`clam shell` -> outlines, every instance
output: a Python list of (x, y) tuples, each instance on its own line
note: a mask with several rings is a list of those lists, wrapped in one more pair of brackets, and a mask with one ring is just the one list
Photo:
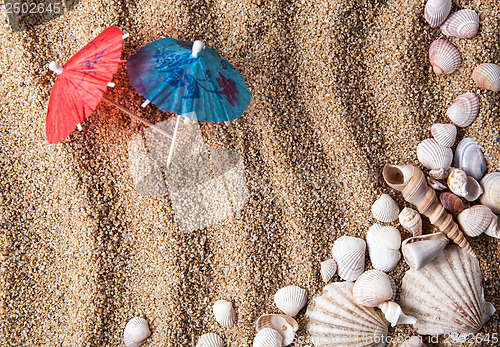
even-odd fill
[(265, 328), (259, 331), (258, 331), (253, 341), (253, 347), (283, 347), (283, 338), (281, 334), (277, 331), (273, 329), (269, 328)]
[(364, 306), (372, 307), (376, 307), (386, 301), (394, 300), (396, 293), (396, 285), (393, 279), (385, 273), (379, 270), (373, 269), (365, 272), (358, 278), (354, 284), (353, 291), (353, 295), (357, 303), (358, 303)]
[(447, 111), (447, 115), (453, 123), (457, 126), (462, 127), (466, 127), (470, 125), (476, 118), (479, 112), (479, 100), (475, 93), (469, 92), (458, 96), (454, 101)]
[(449, 169), (440, 168), (438, 169), (434, 169), (429, 171), (429, 176), (434, 179), (438, 180), (447, 178), (449, 173)]
[(500, 172), (495, 172), (485, 175), (481, 180), (481, 186), (483, 187), (484, 193), (480, 199), (481, 204), (489, 207), (494, 213), (499, 214), (500, 212)]
[(417, 156), (419, 161), (426, 167), (431, 170), (436, 169), (448, 169), (452, 162), (453, 157), (453, 153), (451, 149), (447, 147), (441, 145), (434, 139), (426, 139), (417, 146)]
[(490, 225), (484, 233), (489, 236), (491, 237), (500, 238), (500, 218), (495, 215), (492, 220), (491, 224)]
[(376, 235), (378, 230), (382, 228), (383, 226), (379, 224), (373, 224), (369, 229), (366, 236), (366, 240), (368, 248), (370, 258), (372, 265), (375, 269), (380, 270), (386, 272), (392, 271), (397, 265), (401, 257), (401, 253), (397, 250), (389, 249), (381, 246), (377, 239)]
[(370, 307), (366, 307), (361, 305), (356, 302), (353, 296), (353, 283), (341, 282), (337, 282), (325, 286), (322, 295), (318, 296), (311, 300), (308, 306), (306, 314), (307, 323), (306, 328), (315, 347), (327, 347), (336, 345), (357, 347), (366, 346), (384, 346), (388, 330), (387, 323), (381, 312)]
[(441, 26), (441, 30), (445, 35), (460, 38), (473, 38), (477, 33), (479, 26), (479, 16), (474, 10), (468, 9), (463, 9), (451, 14)]
[(472, 177), (466, 175), (465, 171), (455, 168), (453, 168), (450, 172), (447, 180), (448, 186), (452, 192), (459, 196), (464, 197), (468, 201), (473, 201), (477, 199), (483, 193), (483, 189), (479, 183)]
[(401, 308), (398, 304), (392, 301), (382, 303), (379, 307), (385, 315), (386, 320), (390, 322), (392, 327), (396, 326), (398, 324), (414, 324), (418, 321), (414, 317), (408, 316), (404, 314)]
[(435, 73), (439, 75), (442, 74), (450, 74), (452, 73), (461, 66), (461, 59), (460, 54), (456, 47), (448, 41), (441, 39), (436, 39), (431, 45), (429, 49), (429, 59)]
[(439, 255), (447, 245), (449, 241), (443, 233), (439, 232), (434, 234), (422, 235), (410, 238), (403, 241), (402, 248), (403, 255), (410, 268), (418, 270), (425, 266)]
[(236, 314), (231, 302), (224, 300), (219, 300), (214, 303), (213, 308), (213, 313), (217, 322), (223, 326), (223, 327), (230, 328), (233, 326), (236, 318)]
[(405, 207), (399, 215), (399, 221), (402, 226), (407, 230), (412, 233), (413, 236), (421, 235), (422, 231), (422, 222), (421, 215), (415, 210), (408, 207)]
[(449, 245), (438, 257), (424, 267), (417, 271), (412, 269), (408, 271), (403, 278), (400, 296), (400, 304), (405, 313), (418, 319), (415, 327), (418, 333), (424, 335), (435, 335), (459, 333), (472, 334), (476, 333), (491, 316), (495, 311), (493, 305), (485, 301), (482, 285), (482, 277), (478, 259), (454, 245)]
[(483, 154), (477, 143), (473, 138), (467, 137), (460, 141), (455, 151), (454, 162), (454, 166), (461, 169), (469, 176), (471, 176), (478, 181), (482, 178), (487, 168), (486, 162)]
[(337, 265), (334, 259), (330, 259), (323, 261), (321, 264), (321, 274), (322, 280), (326, 283), (330, 281), (335, 274), (337, 270)]
[(151, 335), (147, 321), (145, 319), (138, 317), (134, 317), (127, 323), (124, 329), (123, 337), (124, 343), (126, 347), (139, 347), (143, 345), (148, 337)]
[(444, 208), (450, 212), (455, 213), (459, 213), (463, 211), (465, 207), (460, 197), (450, 192), (445, 192), (440, 194), (439, 198)]
[(339, 276), (346, 281), (355, 281), (364, 271), (365, 255), (366, 245), (365, 241), (359, 238), (348, 236), (342, 236), (334, 242), (332, 249), (332, 258), (337, 262), (337, 271)]
[(379, 244), (383, 247), (388, 249), (397, 250), (401, 247), (401, 237), (400, 233), (396, 227), (390, 226), (382, 226), (381, 228), (375, 231), (375, 235)]
[(435, 179), (431, 177), (426, 177), (427, 182), (429, 186), (435, 190), (443, 190), (447, 189), (447, 187)]
[(290, 285), (282, 288), (275, 293), (274, 298), (274, 302), (277, 307), (283, 312), (287, 315), (294, 317), (305, 305), (307, 301), (307, 294), (306, 290), (294, 285)]
[(399, 212), (399, 208), (396, 202), (387, 194), (382, 194), (374, 203), (372, 206), (372, 214), (374, 218), (378, 221), (383, 222), (390, 222), (395, 221), (398, 217)]
[(418, 336), (412, 336), (399, 346), (400, 347), (428, 347), (422, 342), (422, 338)]
[(478, 236), (487, 230), (492, 222), (493, 222), (493, 218), (496, 218), (489, 207), (482, 205), (475, 205), (461, 212), (457, 217), (458, 222), (461, 227), (462, 231), (472, 238)]
[(451, 7), (451, 0), (428, 0), (426, 4), (425, 9), (424, 15), (426, 20), (430, 25), (430, 26), (434, 28), (439, 26), (445, 21), (449, 14)]
[(196, 347), (222, 347), (224, 346), (224, 342), (220, 336), (214, 333), (207, 333), (202, 335), (201, 335), (197, 342)]
[(457, 132), (456, 126), (452, 124), (444, 124), (439, 123), (431, 125), (431, 133), (434, 138), (436, 142), (445, 147), (452, 147), (455, 142), (456, 138)]
[(256, 323), (256, 330), (259, 331), (265, 328), (270, 328), (278, 332), (283, 338), (283, 346), (286, 346), (292, 343), (295, 337), (296, 333), (299, 327), (297, 322), (291, 317), (286, 315), (278, 314), (266, 314), (259, 317)]
[(483, 63), (476, 67), (473, 72), (472, 78), (476, 83), (479, 87), (479, 88), (489, 90), (496, 92), (500, 90), (500, 68), (497, 64), (491, 63)]

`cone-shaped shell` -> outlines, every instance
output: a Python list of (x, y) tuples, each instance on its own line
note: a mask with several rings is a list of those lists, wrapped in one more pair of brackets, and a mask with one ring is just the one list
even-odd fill
[(274, 302), (277, 307), (283, 312), (287, 315), (294, 317), (305, 305), (307, 301), (307, 294), (306, 290), (294, 285), (284, 287), (277, 291), (274, 297)]
[(491, 63), (483, 63), (476, 67), (473, 72), (472, 78), (481, 89), (492, 90), (490, 91), (498, 92), (500, 89), (500, 68), (497, 64)]
[(479, 112), (479, 100), (475, 93), (469, 92), (458, 96), (454, 101), (447, 111), (447, 115), (453, 123), (457, 126), (462, 127), (466, 127), (470, 125), (476, 118)]
[(456, 126), (452, 124), (444, 124), (439, 123), (431, 125), (431, 133), (436, 142), (445, 147), (452, 147), (455, 142), (457, 131)]
[(259, 331), (258, 331), (253, 341), (253, 347), (283, 347), (283, 338), (281, 334), (275, 330), (270, 328), (265, 328)]
[(214, 303), (213, 308), (213, 313), (217, 322), (223, 326), (223, 327), (230, 328), (233, 326), (236, 318), (236, 314), (231, 302), (224, 300), (219, 300)]
[(353, 295), (357, 303), (358, 303), (364, 306), (372, 307), (376, 307), (386, 301), (394, 300), (396, 293), (396, 286), (393, 279), (385, 273), (379, 270), (373, 269), (365, 272), (358, 278), (354, 284), (353, 291)]
[(382, 303), (379, 307), (385, 315), (386, 320), (390, 322), (392, 327), (396, 326), (398, 324), (414, 324), (417, 322), (415, 318), (404, 314), (401, 308), (398, 304), (392, 301)]
[(400, 251), (386, 248), (381, 245), (380, 244), (377, 239), (377, 233), (383, 226), (379, 224), (373, 224), (369, 229), (366, 236), (366, 240), (372, 266), (376, 269), (386, 272), (392, 271), (396, 267), (401, 255)]
[(358, 304), (355, 300), (352, 293), (354, 284), (346, 282), (341, 283), (337, 282), (325, 286), (322, 295), (316, 297), (309, 303), (306, 314), (307, 320), (306, 329), (310, 335), (313, 343), (315, 347), (343, 346), (351, 346), (355, 347), (368, 346), (384, 346), (388, 331), (387, 323), (381, 311)]
[(481, 180), (481, 185), (483, 188), (484, 192), (480, 199), (481, 204), (489, 207), (494, 213), (499, 214), (500, 212), (500, 172), (495, 172), (485, 175)]
[(414, 236), (419, 236), (422, 232), (422, 220), (420, 214), (415, 210), (408, 207), (405, 207), (399, 215), (399, 220), (400, 224)]
[(390, 222), (395, 221), (398, 217), (399, 212), (399, 208), (396, 202), (387, 194), (382, 194), (374, 203), (372, 206), (372, 214), (374, 218), (378, 221), (383, 222)]
[(278, 314), (266, 314), (259, 317), (256, 323), (256, 330), (259, 331), (265, 328), (269, 328), (273, 329), (279, 333), (283, 338), (283, 346), (286, 346), (292, 343), (295, 337), (295, 333), (299, 327), (297, 322), (291, 317), (286, 315)]
[(451, 0), (428, 0), (426, 4), (425, 9), (424, 15), (426, 20), (430, 25), (430, 26), (434, 28), (439, 26), (445, 21), (449, 14), (451, 7)]
[(455, 151), (454, 162), (454, 166), (464, 171), (467, 175), (472, 177), (478, 181), (480, 181), (486, 171), (487, 167), (485, 159), (483, 154), (477, 143), (473, 138), (467, 137), (460, 141)]
[(344, 281), (355, 281), (364, 271), (366, 245), (365, 241), (359, 238), (348, 236), (342, 236), (334, 242), (332, 249), (332, 258), (336, 261), (338, 274)]
[(435, 190), (443, 190), (447, 189), (447, 187), (435, 179), (431, 177), (426, 177), (427, 182), (429, 186)]
[(473, 38), (477, 33), (479, 26), (479, 16), (474, 10), (468, 9), (463, 9), (451, 14), (441, 26), (441, 30), (445, 35), (460, 38)]
[(492, 212), (490, 208), (486, 206), (482, 205), (476, 205), (464, 210), (458, 215), (457, 219), (459, 224), (461, 228), (468, 236), (473, 237), (478, 236), (484, 232), (489, 228), (491, 223), (494, 222), (493, 218), (497, 218)]
[(426, 139), (417, 146), (417, 156), (419, 161), (426, 167), (431, 170), (434, 169), (438, 169), (442, 168), (447, 169), (449, 168), (452, 162), (453, 158), (453, 153), (451, 148), (445, 147), (441, 145), (434, 139)]
[(201, 335), (197, 342), (196, 347), (222, 347), (224, 346), (224, 342), (220, 336), (214, 333), (207, 333), (202, 335)]
[(398, 346), (401, 347), (428, 347), (422, 342), (422, 338), (418, 336), (412, 336), (400, 345)]
[(459, 196), (464, 197), (468, 201), (473, 201), (477, 199), (483, 193), (483, 189), (479, 183), (471, 176), (467, 176), (464, 171), (453, 167), (447, 179), (448, 186), (452, 192)]
[(449, 241), (443, 233), (440, 232), (432, 234), (422, 235), (410, 238), (403, 241), (402, 248), (403, 255), (409, 266), (413, 269), (418, 270), (426, 265), (442, 253)]
[(332, 279), (335, 274), (337, 270), (337, 265), (334, 259), (329, 259), (322, 262), (321, 263), (321, 274), (322, 280), (326, 283), (327, 283)]
[(442, 39), (436, 39), (431, 45), (429, 49), (429, 59), (435, 73), (439, 75), (442, 74), (450, 74), (461, 66), (461, 58), (459, 52), (454, 45), (447, 41)]
[(123, 340), (124, 338), (124, 343), (126, 347), (139, 347), (143, 345), (148, 337), (149, 337), (151, 333), (149, 329), (149, 325), (145, 319), (139, 317), (135, 317), (130, 320), (126, 325), (124, 329)]
[(440, 194), (439, 198), (442, 204), (447, 211), (454, 213), (459, 213), (463, 211), (465, 207), (463, 202), (460, 198), (460, 197), (450, 192), (445, 192)]

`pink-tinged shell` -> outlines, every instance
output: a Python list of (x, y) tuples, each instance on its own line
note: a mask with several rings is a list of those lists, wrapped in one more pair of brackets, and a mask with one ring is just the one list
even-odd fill
[(490, 91), (498, 92), (500, 89), (500, 66), (496, 64), (492, 63), (483, 63), (476, 67), (473, 72), (472, 78), (481, 89), (492, 90)]
[(358, 278), (354, 284), (353, 291), (353, 295), (357, 303), (364, 306), (371, 307), (375, 307), (386, 301), (394, 300), (396, 293), (396, 285), (393, 279), (388, 275), (382, 271), (374, 269), (365, 272)]
[(477, 33), (479, 26), (479, 16), (474, 10), (468, 9), (463, 9), (451, 14), (441, 26), (441, 29), (444, 35), (460, 38), (473, 38)]
[(449, 169), (441, 168), (437, 169), (434, 169), (429, 171), (429, 176), (433, 178), (434, 179), (440, 180), (441, 179), (445, 179), (447, 178), (449, 173)]
[(422, 219), (420, 214), (415, 210), (408, 207), (405, 207), (399, 215), (399, 221), (402, 226), (407, 230), (411, 232), (413, 236), (417, 236), (421, 235), (422, 231)]
[(431, 45), (429, 49), (429, 59), (435, 73), (439, 75), (442, 74), (450, 74), (452, 73), (461, 66), (461, 59), (460, 54), (456, 47), (448, 41), (441, 39), (436, 39)]
[(479, 112), (479, 102), (478, 98), (475, 93), (469, 92), (457, 97), (447, 111), (447, 115), (454, 124), (460, 127), (466, 127), (470, 125), (476, 118)]
[(432, 135), (436, 141), (441, 145), (445, 147), (452, 147), (455, 142), (457, 131), (456, 126), (452, 124), (444, 124), (438, 123), (432, 125), (430, 130)]
[(463, 211), (464, 209), (464, 204), (460, 198), (460, 197), (450, 192), (445, 192), (441, 194), (440, 194), (439, 198), (445, 209), (453, 213), (459, 213)]
[(431, 177), (426, 177), (428, 185), (435, 190), (441, 191), (439, 190), (445, 190), (447, 187), (440, 182)]
[(445, 21), (449, 14), (451, 7), (451, 0), (428, 0), (425, 7), (425, 13), (424, 13), (426, 21), (430, 24), (430, 26), (434, 28), (439, 26)]
[(457, 219), (460, 226), (464, 233), (471, 237), (475, 237), (478, 236), (487, 230), (496, 217), (491, 210), (491, 209), (486, 206), (482, 205), (475, 205), (465, 210), (458, 215)]

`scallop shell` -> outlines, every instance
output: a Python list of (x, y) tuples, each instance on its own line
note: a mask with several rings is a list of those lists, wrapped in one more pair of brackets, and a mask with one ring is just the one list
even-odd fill
[(495, 172), (485, 175), (481, 180), (481, 186), (483, 187), (484, 193), (480, 199), (481, 204), (489, 207), (494, 213), (499, 214), (500, 212), (500, 172)]
[(352, 295), (354, 283), (342, 282), (337, 282), (325, 286), (322, 295), (316, 297), (309, 303), (306, 314), (307, 322), (306, 328), (315, 347), (344, 346), (351, 346), (355, 347), (368, 346), (384, 346), (388, 330), (387, 323), (381, 312), (372, 308), (363, 306), (357, 303)]
[(429, 186), (435, 190), (443, 190), (447, 189), (447, 187), (435, 179), (431, 177), (426, 177), (427, 182)]
[(399, 212), (399, 208), (396, 202), (387, 194), (382, 194), (374, 203), (372, 206), (372, 214), (375, 219), (381, 222), (390, 222), (395, 221), (398, 217)]
[(418, 333), (424, 335), (435, 335), (459, 333), (472, 334), (477, 333), (495, 311), (493, 305), (484, 301), (484, 292), (482, 286), (482, 277), (478, 259), (461, 250), (456, 245), (450, 245), (434, 260), (418, 271), (411, 269), (404, 275), (400, 295), (400, 303), (404, 312), (415, 317), (418, 321), (415, 326)]
[(335, 274), (337, 270), (337, 265), (334, 259), (329, 259), (322, 262), (321, 263), (321, 274), (322, 280), (326, 283), (330, 281)]
[(214, 303), (213, 308), (213, 313), (217, 322), (223, 326), (223, 327), (230, 328), (233, 326), (236, 318), (236, 314), (231, 302), (224, 300), (219, 300)]
[(447, 180), (448, 186), (452, 192), (459, 196), (464, 197), (468, 201), (473, 201), (477, 199), (483, 193), (483, 189), (481, 186), (473, 177), (467, 176), (465, 172), (457, 168), (453, 168), (450, 172)]
[(453, 157), (453, 153), (451, 149), (447, 147), (441, 145), (434, 139), (426, 139), (417, 146), (417, 156), (419, 161), (426, 167), (431, 170), (436, 169), (448, 169), (452, 162)]
[(369, 229), (366, 236), (366, 240), (368, 247), (369, 254), (372, 265), (375, 269), (380, 270), (386, 272), (392, 271), (397, 265), (401, 257), (401, 253), (397, 250), (389, 249), (381, 246), (377, 239), (376, 235), (378, 230), (382, 228), (383, 226), (379, 224), (373, 224)]
[(277, 331), (273, 329), (269, 328), (264, 328), (257, 333), (253, 341), (253, 347), (283, 347), (283, 338), (281, 334)]
[(342, 236), (334, 242), (332, 249), (332, 258), (337, 262), (337, 271), (339, 276), (346, 281), (354, 281), (364, 272), (365, 256), (366, 245), (365, 241), (359, 238), (348, 236)]
[(459, 224), (464, 233), (471, 237), (475, 237), (480, 235), (488, 229), (494, 218), (497, 218), (492, 212), (490, 208), (486, 206), (482, 205), (476, 205), (464, 210), (457, 217), (457, 219)]
[(404, 314), (401, 308), (398, 304), (392, 301), (382, 303), (379, 307), (385, 315), (386, 320), (390, 322), (392, 327), (396, 326), (398, 324), (414, 324), (418, 321), (414, 317), (408, 316)]
[(429, 59), (435, 73), (439, 75), (442, 74), (450, 74), (452, 73), (461, 66), (461, 59), (460, 54), (456, 47), (448, 41), (441, 39), (436, 39), (431, 45), (429, 49)]
[(139, 347), (143, 345), (148, 337), (151, 335), (147, 321), (144, 319), (139, 317), (135, 317), (130, 320), (125, 326), (123, 335), (124, 343), (126, 347)]
[(306, 290), (294, 285), (290, 285), (282, 288), (275, 293), (274, 298), (274, 302), (277, 307), (283, 312), (287, 315), (294, 317), (305, 305), (307, 301), (307, 294)]
[(463, 9), (451, 14), (441, 26), (441, 30), (445, 35), (460, 38), (473, 38), (477, 33), (479, 26), (479, 16), (474, 10), (468, 9)]
[(497, 64), (491, 63), (483, 63), (476, 67), (473, 72), (472, 78), (476, 83), (479, 87), (479, 88), (489, 90), (496, 92), (500, 90), (500, 68)]
[(396, 293), (396, 285), (393, 279), (385, 273), (379, 270), (373, 269), (365, 272), (358, 278), (354, 284), (353, 291), (353, 295), (357, 303), (358, 303), (364, 306), (372, 307), (376, 307), (386, 301), (394, 300)]
[(460, 95), (457, 97), (447, 111), (447, 115), (453, 123), (457, 126), (462, 127), (466, 127), (470, 125), (476, 118), (479, 112), (479, 100), (476, 94), (472, 92), (468, 92)]
[(297, 331), (299, 327), (297, 322), (291, 317), (286, 315), (278, 314), (266, 314), (259, 317), (256, 323), (256, 330), (259, 331), (265, 328), (269, 328), (273, 329), (279, 333), (283, 338), (283, 346), (286, 346), (292, 343), (295, 337)]
[(418, 336), (412, 336), (399, 346), (400, 347), (428, 347), (422, 342), (422, 338)]
[(445, 147), (452, 147), (455, 142), (456, 138), (457, 132), (456, 126), (452, 124), (444, 124), (439, 123), (431, 125), (431, 133), (434, 138), (436, 142)]
[(430, 26), (434, 28), (439, 26), (445, 21), (449, 14), (451, 7), (451, 0), (428, 0), (426, 4), (425, 9), (424, 15), (426, 20), (430, 25)]
[(399, 221), (402, 226), (407, 230), (412, 233), (413, 236), (421, 235), (422, 231), (422, 222), (421, 215), (415, 210), (408, 207), (405, 207), (399, 215)]
[(454, 162), (454, 166), (461, 169), (469, 176), (471, 176), (478, 181), (482, 178), (487, 168), (486, 162), (483, 154), (477, 143), (473, 138), (467, 137), (460, 141), (455, 151)]
[(224, 346), (224, 342), (220, 336), (214, 333), (207, 333), (202, 335), (201, 335), (197, 342), (196, 347), (222, 347)]
[(449, 169), (440, 168), (438, 169), (434, 169), (429, 171), (429, 176), (436, 180), (445, 179), (447, 178), (449, 173)]
[(444, 208), (450, 212), (455, 213), (459, 213), (463, 211), (465, 207), (464, 208), (464, 204), (460, 198), (460, 197), (450, 192), (445, 192), (440, 194), (439, 198)]
[(403, 255), (408, 265), (413, 269), (418, 270), (423, 267), (437, 257), (441, 253), (448, 243), (449, 241), (443, 233), (439, 232), (434, 234), (422, 235), (407, 239), (403, 241), (402, 248)]

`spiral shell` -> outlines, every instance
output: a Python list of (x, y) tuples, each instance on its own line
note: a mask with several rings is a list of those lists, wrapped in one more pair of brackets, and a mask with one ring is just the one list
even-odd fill
[(445, 35), (460, 38), (473, 38), (477, 33), (479, 26), (479, 16), (474, 10), (468, 9), (463, 9), (451, 14), (441, 26), (441, 30)]
[(493, 219), (498, 217), (494, 215), (489, 207), (482, 205), (476, 205), (462, 211), (457, 218), (458, 222), (462, 229), (468, 236), (473, 237), (478, 236), (487, 230), (492, 222), (494, 222)]
[(462, 170), (469, 176), (471, 176), (478, 181), (482, 178), (487, 168), (485, 159), (483, 154), (477, 143), (473, 138), (467, 137), (460, 141), (455, 151), (454, 166)]
[(283, 347), (283, 338), (281, 334), (275, 330), (270, 328), (264, 328), (257, 333), (253, 341), (253, 347)]
[(126, 347), (139, 347), (143, 345), (148, 337), (151, 335), (147, 321), (144, 319), (139, 317), (135, 317), (130, 320), (126, 325), (124, 329), (123, 337), (124, 343)]
[(500, 68), (497, 64), (491, 63), (483, 63), (476, 67), (473, 72), (472, 78), (476, 83), (479, 87), (479, 88), (489, 90), (496, 92), (500, 90)]
[(224, 346), (224, 342), (220, 336), (214, 333), (207, 333), (202, 335), (201, 335), (197, 342), (196, 347), (222, 347)]
[(353, 288), (353, 295), (357, 303), (364, 306), (372, 307), (376, 307), (386, 301), (394, 300), (396, 293), (396, 285), (393, 279), (385, 273), (379, 270), (373, 269), (375, 270), (369, 270), (363, 273), (356, 281)]
[(450, 172), (447, 180), (448, 186), (452, 192), (459, 196), (464, 197), (468, 201), (473, 201), (477, 199), (484, 192), (481, 186), (473, 177), (467, 176), (465, 172), (457, 168), (453, 168)]
[(436, 39), (431, 45), (429, 49), (429, 59), (435, 73), (439, 75), (442, 74), (450, 74), (452, 73), (461, 66), (461, 58), (459, 52), (454, 45), (447, 41), (442, 39)]
[(439, 168), (441, 169), (434, 169), (429, 171), (429, 176), (434, 179), (438, 180), (447, 178), (449, 173), (449, 169)]
[(447, 147), (441, 145), (434, 139), (426, 139), (417, 146), (417, 156), (419, 161), (426, 167), (431, 170), (434, 169), (441, 169), (439, 168), (448, 169), (452, 162), (453, 157), (453, 153), (451, 149)]
[(478, 114), (479, 110), (479, 100), (475, 93), (469, 92), (458, 96), (454, 101), (447, 111), (447, 115), (453, 123), (457, 126), (462, 127), (466, 127), (470, 125), (476, 118)]
[(486, 175), (482, 178), (480, 183), (483, 188), (484, 192), (480, 199), (481, 204), (489, 207), (494, 213), (499, 214), (500, 212), (500, 172), (494, 172)]
[(334, 242), (332, 249), (332, 258), (337, 262), (337, 271), (339, 276), (346, 281), (354, 281), (364, 272), (366, 244), (365, 241), (359, 238), (348, 236), (342, 236)]
[(464, 204), (460, 198), (460, 197), (452, 193), (448, 192), (445, 192), (440, 194), (439, 198), (444, 208), (450, 212), (455, 213), (459, 213), (463, 211), (465, 207), (464, 208)]
[(236, 318), (236, 314), (231, 302), (224, 300), (219, 300), (214, 303), (213, 308), (213, 313), (217, 322), (223, 326), (223, 327), (230, 328), (233, 326)]
[(435, 179), (431, 177), (426, 177), (427, 182), (429, 186), (435, 190), (443, 190), (447, 189), (447, 187)]
[(413, 269), (418, 270), (423, 267), (437, 257), (441, 253), (448, 243), (449, 241), (443, 233), (437, 233), (417, 236), (405, 240), (402, 245), (402, 250), (406, 263)]
[(424, 15), (426, 20), (430, 25), (430, 26), (434, 28), (439, 26), (445, 21), (448, 16), (451, 9), (451, 0), (428, 0), (426, 4), (425, 9)]
[(266, 314), (259, 317), (256, 323), (256, 330), (259, 331), (265, 328), (269, 328), (273, 329), (279, 333), (283, 338), (283, 345), (286, 346), (292, 343), (295, 337), (296, 332), (299, 327), (297, 322), (291, 317), (286, 315), (278, 314)]
[(374, 203), (372, 206), (372, 214), (375, 219), (381, 222), (390, 222), (395, 221), (398, 217), (399, 212), (399, 208), (396, 202), (387, 194), (382, 194)]
[(287, 315), (294, 317), (305, 305), (307, 301), (307, 291), (297, 286), (291, 285), (292, 286), (287, 286), (278, 290), (274, 296), (274, 302), (277, 307), (283, 312)]
[(421, 235), (422, 231), (422, 222), (421, 215), (415, 210), (408, 207), (405, 207), (399, 215), (399, 221), (402, 226), (407, 230), (412, 233), (413, 236)]
[(418, 321), (414, 317), (408, 316), (404, 314), (401, 308), (398, 304), (393, 301), (387, 301), (378, 306), (384, 314), (386, 319), (390, 322), (392, 327), (396, 326), (398, 324), (414, 324)]
[(445, 147), (452, 147), (455, 142), (457, 131), (456, 126), (452, 124), (444, 124), (438, 123), (432, 125), (430, 130), (432, 135), (436, 141), (436, 142)]
[(321, 263), (321, 274), (322, 280), (326, 283), (330, 281), (333, 277), (335, 274), (337, 270), (337, 265), (334, 259), (329, 259), (322, 262)]

